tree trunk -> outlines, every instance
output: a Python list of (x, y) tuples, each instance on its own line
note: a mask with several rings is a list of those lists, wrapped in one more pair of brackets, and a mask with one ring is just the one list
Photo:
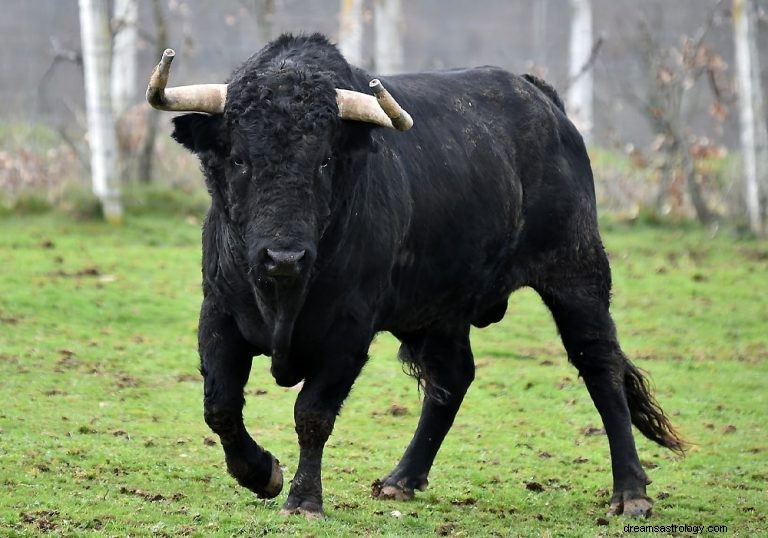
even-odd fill
[(756, 14), (753, 3), (749, 0), (733, 0), (732, 10), (733, 14), (735, 49), (739, 95), (741, 145), (744, 168), (744, 192), (748, 223), (750, 230), (757, 234), (762, 234), (763, 228), (761, 209), (761, 182), (764, 197), (768, 187), (768, 137), (765, 124), (765, 113), (760, 76), (760, 68), (757, 44)]
[[(160, 116), (160, 111), (152, 107), (148, 107), (147, 118), (147, 127), (137, 166), (137, 174), (139, 181), (146, 183), (151, 182), (153, 177), (154, 153)], [(155, 20), (156, 31), (155, 46), (155, 57), (160, 58), (163, 52), (168, 46), (167, 26), (164, 12), (160, 0), (152, 0), (153, 9), (153, 13)]]
[(551, 39), (547, 32), (547, 18), (548, 4), (549, 0), (537, 0), (533, 5), (533, 41), (535, 57), (534, 75), (536, 70), (544, 69), (547, 64), (547, 47)]
[(569, 56), (569, 75), (570, 83), (567, 96), (570, 116), (581, 133), (586, 142), (591, 141), (593, 122), (593, 74), (589, 62), (593, 44), (592, 17), (591, 0), (571, 0), (572, 11)]
[(363, 31), (362, 16), (363, 0), (341, 0), (340, 13), (340, 21), (338, 46), (341, 52), (350, 64), (361, 67), (363, 64), (362, 49), (363, 41)]
[(101, 202), (103, 213), (106, 219), (111, 222), (121, 222), (123, 213), (118, 181), (117, 150), (115, 127), (110, 92), (110, 37), (107, 0), (79, 0), (79, 8), (85, 80), (86, 108), (88, 121), (88, 134), (91, 156), (91, 168), (93, 191)]
[(137, 95), (136, 89), (137, 76), (138, 24), (138, 0), (115, 0), (113, 21), (114, 31), (112, 54), (111, 87), (112, 105), (115, 117), (119, 118), (135, 103)]
[(697, 180), (697, 175), (694, 162), (689, 152), (687, 145), (685, 144), (681, 151), (682, 167), (688, 192), (698, 220), (703, 224), (707, 225), (711, 225), (715, 223), (717, 219), (715, 214), (709, 209), (704, 198)]
[(273, 36), (273, 24), (275, 13), (275, 0), (260, 0), (257, 4), (257, 22), (261, 39), (264, 44), (272, 40)]
[(126, 114), (135, 103), (137, 96), (137, 88), (138, 16), (138, 0), (114, 0), (114, 8), (112, 22), (111, 96), (113, 113), (115, 118), (118, 147), (119, 169), (119, 177), (122, 182), (128, 181), (133, 176), (134, 155), (135, 149), (130, 143), (138, 133), (135, 132), (137, 128)]
[(376, 29), (374, 59), (376, 72), (383, 75), (402, 72), (404, 64), (403, 41), (404, 18), (403, 20), (402, 0), (376, 0), (374, 7), (374, 24)]

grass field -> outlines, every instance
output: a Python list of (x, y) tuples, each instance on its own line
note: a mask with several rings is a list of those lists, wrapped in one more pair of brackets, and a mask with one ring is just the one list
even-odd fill
[[(639, 438), (640, 456), (654, 482), (648, 491), (657, 500), (651, 520), (604, 519), (611, 486), (607, 442), (584, 386), (567, 362), (549, 314), (530, 290), (516, 293), (504, 321), (473, 335), (478, 376), (432, 470), (429, 489), (407, 504), (371, 500), (370, 483), (388, 472), (399, 458), (415, 427), (420, 403), (416, 387), (395, 359), (396, 342), (381, 334), (373, 345), (370, 361), (349, 398), (326, 451), (324, 473), (326, 521), (309, 521), (277, 515), (286, 491), (273, 501), (260, 501), (226, 475), (221, 448), (203, 421), (195, 336), (199, 291), (199, 222), (190, 218), (133, 217), (120, 228), (47, 215), (0, 219), (0, 536), (30, 536), (47, 533), (69, 536), (213, 536), (291, 534), (303, 536), (416, 535), (499, 536), (621, 536), (626, 524), (727, 525), (727, 536), (766, 536), (768, 431), (768, 243), (736, 239), (725, 233), (713, 238), (698, 229), (676, 230), (607, 223), (603, 231), (614, 269), (614, 314), (625, 351), (654, 378), (659, 400), (694, 446), (683, 460)], [(246, 423), (254, 437), (278, 457), (291, 477), (299, 455), (291, 420), (295, 390), (278, 388), (270, 379), (267, 360), (258, 359), (247, 388)]]

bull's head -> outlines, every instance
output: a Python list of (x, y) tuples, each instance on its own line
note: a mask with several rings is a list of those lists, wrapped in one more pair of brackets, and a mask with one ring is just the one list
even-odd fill
[(371, 124), (399, 130), (408, 130), (414, 122), (376, 79), (369, 84), (375, 96), (335, 87), (332, 74), (289, 65), (260, 69), (248, 62), (234, 74), (229, 84), (209, 84), (166, 88), (174, 52), (168, 48), (152, 74), (147, 91), (147, 101), (159, 110), (198, 112), (175, 118), (173, 137), (201, 158), (215, 209), (220, 212), (239, 243), (263, 314), (273, 322), (273, 357), (288, 349), (294, 320), (303, 302), (306, 283), (316, 258), (319, 241), (329, 221), (334, 202), (334, 171), (349, 165), (343, 148), (350, 129), (342, 129), (342, 120), (351, 120), (356, 125)]

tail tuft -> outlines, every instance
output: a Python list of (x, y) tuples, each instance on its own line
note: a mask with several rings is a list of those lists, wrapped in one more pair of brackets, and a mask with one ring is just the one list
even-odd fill
[(660, 445), (670, 449), (682, 455), (687, 448), (688, 444), (675, 430), (664, 412), (653, 396), (648, 380), (639, 369), (627, 359), (624, 379), (625, 389), (632, 422), (644, 436)]

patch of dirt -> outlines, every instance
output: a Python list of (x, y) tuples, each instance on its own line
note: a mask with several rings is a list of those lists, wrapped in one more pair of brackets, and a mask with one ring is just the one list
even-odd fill
[(19, 318), (4, 314), (0, 313), (0, 324), (14, 325), (18, 324), (19, 320)]
[(573, 488), (570, 485), (561, 483), (557, 478), (550, 478), (545, 481), (546, 485), (551, 488), (564, 491), (569, 491)]
[(560, 382), (556, 385), (557, 389), (561, 390), (572, 385), (573, 385), (573, 379), (569, 377), (563, 377)]
[(176, 377), (176, 382), (202, 382), (202, 377), (198, 374), (181, 374)]
[(436, 533), (441, 536), (447, 536), (453, 534), (457, 526), (453, 523), (445, 523), (440, 525), (436, 529)]
[(100, 270), (94, 266), (88, 266), (81, 269), (74, 271), (66, 271), (60, 270), (47, 273), (47, 276), (53, 277), (72, 278), (94, 277), (98, 277), (102, 274)]
[(461, 499), (457, 499), (451, 500), (451, 504), (455, 506), (472, 506), (476, 504), (477, 503), (477, 499), (470, 497), (466, 497), (468, 498)]
[(215, 446), (217, 445), (217, 441), (211, 437), (210, 437), (205, 436), (203, 440), (203, 444), (206, 446)]
[(175, 493), (171, 496), (167, 497), (159, 493), (153, 493), (142, 490), (138, 488), (133, 488), (122, 486), (119, 491), (122, 494), (137, 496), (148, 502), (159, 502), (169, 500), (174, 501), (178, 501), (187, 497), (181, 493)]
[(57, 520), (60, 514), (58, 510), (36, 510), (38, 511), (26, 512), (20, 512), (21, 521), (26, 524), (34, 526), (38, 530), (42, 532), (55, 532), (60, 530), (55, 520)]
[(120, 373), (115, 375), (116, 379), (116, 384), (118, 389), (129, 388), (134, 388), (140, 386), (140, 381), (135, 377), (125, 373)]
[(20, 364), (19, 363), (19, 358), (16, 356), (9, 355), (1, 353), (0, 354), (0, 362), (5, 362), (9, 364), (16, 365)]
[(605, 430), (601, 427), (596, 427), (591, 425), (581, 430), (581, 432), (584, 436), (588, 436), (605, 435)]
[(334, 504), (334, 509), (339, 510), (351, 510), (355, 509), (359, 507), (359, 504), (354, 502), (348, 502), (344, 501), (346, 502), (342, 502)]
[(537, 492), (543, 492), (545, 489), (544, 485), (540, 483), (533, 481), (526, 481), (524, 483), (527, 490)]
[(393, 416), (403, 416), (407, 414), (409, 410), (405, 407), (397, 404), (393, 404), (387, 409), (386, 414)]

